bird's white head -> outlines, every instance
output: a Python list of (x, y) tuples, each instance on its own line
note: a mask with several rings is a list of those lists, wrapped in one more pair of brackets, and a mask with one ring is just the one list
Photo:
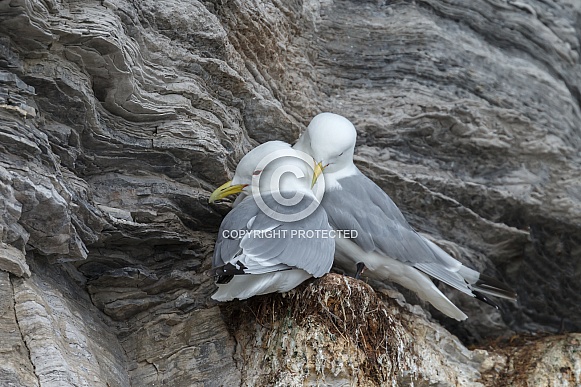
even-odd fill
[(319, 165), (327, 173), (332, 173), (340, 171), (353, 165), (353, 157), (357, 134), (355, 128), (351, 122), (344, 117), (337, 114), (329, 113), (321, 113), (314, 117), (305, 132), (298, 141), (294, 148), (302, 151), (311, 155)]
[(243, 196), (258, 194), (255, 190), (259, 190), (262, 194), (276, 191), (295, 190), (310, 191), (310, 183), (314, 172), (308, 168), (315, 162), (307, 155), (302, 156), (287, 143), (279, 141), (270, 141), (253, 149), (242, 158), (236, 169), (233, 179), (215, 190), (210, 197), (210, 203), (236, 193), (242, 192)]
[(251, 187), (253, 176), (257, 176), (262, 175), (264, 168), (258, 164), (267, 157), (277, 151), (290, 149), (290, 144), (280, 141), (269, 141), (258, 146), (246, 154), (240, 161), (236, 169), (234, 176), (232, 180), (232, 184), (237, 185), (244, 185)]

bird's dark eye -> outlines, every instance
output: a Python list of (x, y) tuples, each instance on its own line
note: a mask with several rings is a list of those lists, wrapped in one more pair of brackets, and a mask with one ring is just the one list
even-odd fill
[(345, 153), (343, 152), (342, 152), (338, 155), (341, 156)]
[(253, 176), (257, 176), (261, 174), (262, 172), (262, 170), (256, 170), (253, 172)]

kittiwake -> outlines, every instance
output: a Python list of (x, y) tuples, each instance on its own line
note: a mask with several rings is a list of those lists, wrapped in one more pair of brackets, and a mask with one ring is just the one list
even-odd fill
[(438, 246), (417, 233), (408, 223), (399, 209), (387, 194), (354, 165), (353, 158), (356, 139), (356, 131), (352, 123), (340, 115), (329, 113), (323, 113), (316, 116), (294, 146), (298, 150), (309, 153), (317, 162), (314, 179), (322, 172), (325, 179), (325, 192), (321, 203), (326, 211), (331, 225), (337, 230), (357, 230), (357, 235), (354, 239), (336, 238), (336, 263), (343, 267), (357, 264), (359, 275), (363, 267), (368, 268), (370, 277), (381, 279), (389, 279), (417, 293), (420, 298), (428, 302), (448, 316), (460, 321), (468, 318), (434, 284), (427, 275), (433, 277), (471, 296), (496, 306), (488, 297), (493, 296), (515, 300), (517, 295), (506, 285), (467, 267), (452, 257)]
[(233, 179), (215, 190), (210, 197), (210, 203), (235, 193), (241, 193), (234, 203), (234, 207), (221, 224), (213, 257), (213, 268), (209, 273), (215, 277), (218, 290), (211, 298), (220, 301), (228, 301), (234, 299), (244, 299), (257, 295), (275, 292), (288, 292), (310, 277), (320, 277), (329, 272), (333, 263), (335, 244), (334, 239), (329, 237), (329, 232), (333, 231), (328, 221), (327, 215), (311, 188), (314, 160), (307, 155), (292, 149), (290, 145), (279, 141), (271, 141), (254, 148), (239, 162)]

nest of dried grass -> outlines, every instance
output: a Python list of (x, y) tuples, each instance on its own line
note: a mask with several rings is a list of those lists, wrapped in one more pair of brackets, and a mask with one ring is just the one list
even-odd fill
[[(390, 379), (398, 367), (398, 349), (401, 345), (402, 338), (398, 332), (402, 327), (400, 322), (396, 323), (385, 303), (370, 286), (361, 281), (341, 275), (331, 273), (320, 279), (312, 280), (285, 294), (273, 294), (254, 298), (238, 303), (230, 303), (227, 319), (232, 324), (231, 328), (236, 331), (244, 324), (258, 324), (269, 329), (284, 319), (292, 319), (296, 325), (307, 329), (314, 323), (326, 327), (330, 333), (342, 337), (363, 352), (366, 358), (361, 367), (366, 375), (380, 383)], [(390, 361), (386, 365), (386, 356)]]

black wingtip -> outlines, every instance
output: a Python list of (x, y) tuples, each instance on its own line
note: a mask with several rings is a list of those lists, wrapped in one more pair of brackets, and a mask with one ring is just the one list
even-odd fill
[(233, 279), (234, 275), (222, 275), (218, 273), (217, 273), (216, 269), (221, 269), (221, 267), (219, 268), (213, 268), (205, 271), (204, 274), (210, 277), (214, 278), (216, 284), (226, 284), (230, 282)]
[(485, 295), (477, 291), (474, 291), (472, 292), (477, 299), (484, 302), (489, 305), (497, 309), (499, 309), (499, 305), (497, 304)]
[[(244, 270), (248, 268), (238, 260), (234, 264), (230, 262), (224, 265), (215, 267), (211, 269), (206, 271), (205, 274), (212, 277), (222, 277), (238, 275), (246, 274)], [(226, 284), (232, 278), (227, 280)]]
[(226, 284), (230, 282), (234, 277), (234, 275), (219, 275), (221, 276), (217, 276), (215, 281), (217, 285), (218, 284)]
[(516, 292), (505, 284), (500, 281), (488, 276), (481, 274), (479, 280), (473, 285), (476, 291), (480, 293), (480, 294), (484, 293), (498, 297), (509, 299), (514, 301), (518, 298)]

